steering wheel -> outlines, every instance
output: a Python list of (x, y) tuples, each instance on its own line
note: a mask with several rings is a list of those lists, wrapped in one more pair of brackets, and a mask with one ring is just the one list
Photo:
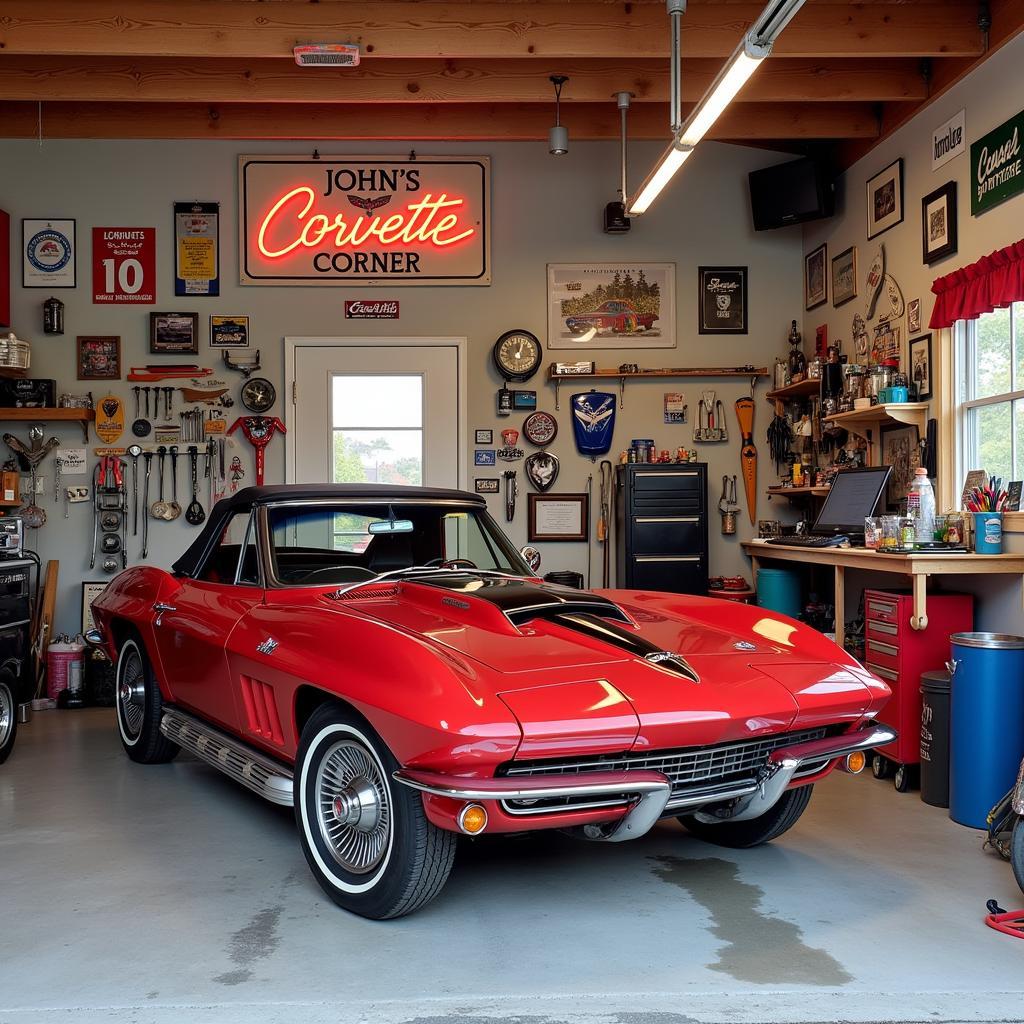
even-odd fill
[[(313, 570), (297, 581), (304, 584), (314, 582), (317, 577), (328, 574), (340, 574), (340, 578), (326, 579), (321, 582), (326, 583), (340, 583), (359, 582), (363, 579), (373, 579), (376, 575), (372, 571), (359, 566), (327, 566)], [(365, 576), (352, 576), (353, 573), (365, 574)]]
[(435, 566), (447, 568), (453, 568), (464, 567), (472, 569), (479, 568), (472, 560), (462, 558), (446, 559), (438, 557), (424, 563), (424, 567), (433, 567)]

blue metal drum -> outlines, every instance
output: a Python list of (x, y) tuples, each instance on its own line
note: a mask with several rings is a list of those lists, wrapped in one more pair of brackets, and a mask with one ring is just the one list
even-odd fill
[(1024, 754), (1024, 637), (1003, 634), (954, 632), (951, 637), (952, 659), (948, 666), (951, 672), (950, 771), (950, 817), (959, 823), (977, 829), (985, 829), (987, 813), (1012, 787)]

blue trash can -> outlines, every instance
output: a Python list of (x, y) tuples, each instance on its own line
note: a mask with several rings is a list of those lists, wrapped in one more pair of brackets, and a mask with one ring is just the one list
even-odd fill
[(1024, 752), (1024, 637), (1001, 633), (954, 633), (950, 638), (952, 651), (951, 670), (950, 777), (950, 817), (958, 823), (977, 829), (985, 829), (987, 813), (1013, 786)]
[(774, 568), (759, 568), (757, 575), (756, 585), (757, 591), (757, 605), (775, 611), (793, 618), (798, 618), (801, 611), (801, 591), (799, 574), (793, 570)]

